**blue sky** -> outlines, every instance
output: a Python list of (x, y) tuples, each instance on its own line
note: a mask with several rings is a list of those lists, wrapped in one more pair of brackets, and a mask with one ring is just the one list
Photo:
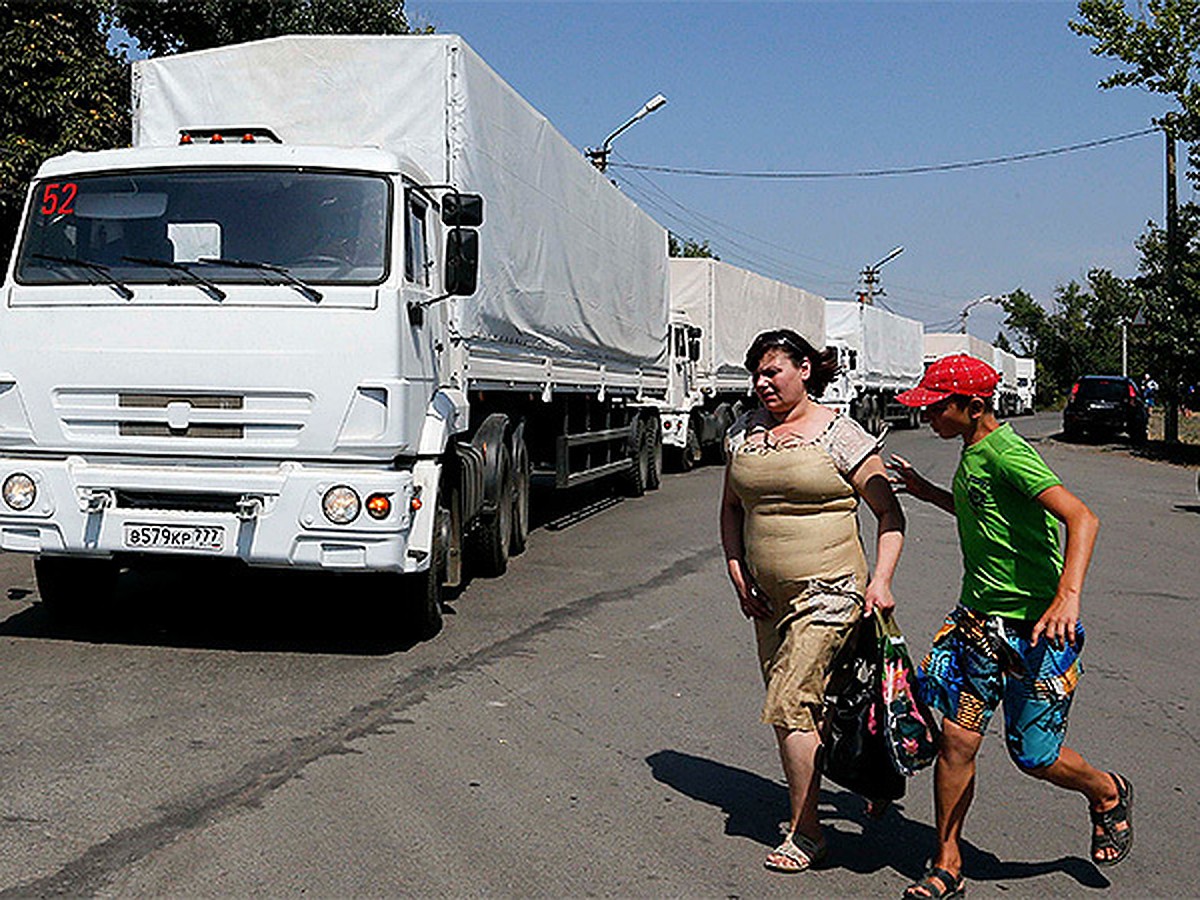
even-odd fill
[[(615, 139), (613, 162), (738, 171), (841, 172), (962, 162), (1061, 147), (1141, 130), (1168, 108), (1167, 99), (1131, 88), (1100, 91), (1097, 83), (1116, 68), (1066, 27), (1077, 7), (1065, 2), (660, 2), (407, 0), (410, 21), (461, 35), (575, 146), (595, 146), (657, 92), (668, 96), (668, 104)], [(1157, 133), (1091, 150), (968, 171), (878, 178), (781, 181), (703, 178), (609, 169), (624, 191), (665, 226), (688, 237), (707, 240), (722, 258), (835, 299), (852, 297), (860, 270), (900, 244), (906, 250), (881, 270), (886, 306), (929, 324), (947, 324), (972, 298), (1022, 288), (1047, 305), (1057, 287), (1099, 266), (1126, 277), (1137, 273), (1134, 242), (1150, 219), (1162, 223), (1164, 204), (1163, 138)], [(1003, 315), (985, 304), (970, 312), (970, 331), (991, 341)], [(1180, 173), (1180, 201), (1193, 200), (1193, 190)]]

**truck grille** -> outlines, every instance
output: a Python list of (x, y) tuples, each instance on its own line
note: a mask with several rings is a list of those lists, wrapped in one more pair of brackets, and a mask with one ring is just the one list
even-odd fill
[(130, 490), (116, 490), (115, 495), (117, 509), (142, 510), (218, 512), (231, 513), (238, 513), (239, 495), (186, 492), (173, 492)]
[(54, 405), (65, 435), (70, 439), (81, 443), (100, 442), (117, 438), (186, 440), (243, 441), (276, 447), (292, 446), (296, 443), (312, 412), (313, 397), (308, 393), (273, 391), (249, 391), (238, 393), (194, 393), (164, 390), (138, 391), (64, 388), (54, 392)]

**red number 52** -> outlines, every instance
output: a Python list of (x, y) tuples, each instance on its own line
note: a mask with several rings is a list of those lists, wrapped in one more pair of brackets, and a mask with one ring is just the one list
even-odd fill
[(74, 212), (73, 205), (77, 192), (77, 184), (68, 182), (69, 183), (49, 183), (45, 185), (41, 210), (44, 215), (64, 214), (68, 215)]

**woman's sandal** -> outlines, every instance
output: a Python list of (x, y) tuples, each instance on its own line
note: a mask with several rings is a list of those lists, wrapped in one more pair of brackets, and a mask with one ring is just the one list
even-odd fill
[(787, 836), (781, 844), (769, 853), (764, 861), (764, 866), (769, 870), (785, 873), (801, 872), (813, 867), (825, 859), (827, 852), (827, 847), (823, 841), (819, 843), (799, 833), (794, 833)]
[(965, 896), (965, 880), (961, 873), (956, 876), (941, 867), (931, 867), (920, 880), (910, 885), (902, 895), (903, 900), (940, 900)]
[[(1133, 794), (1132, 785), (1128, 778), (1112, 773), (1108, 773), (1115, 783), (1118, 793), (1118, 803), (1107, 811), (1089, 810), (1092, 825), (1091, 856), (1093, 864), (1100, 867), (1113, 866), (1124, 860), (1129, 853), (1133, 842), (1133, 829), (1131, 816), (1132, 798)], [(1117, 850), (1115, 856), (1097, 856), (1111, 850)], [(1117, 826), (1124, 824), (1123, 829)]]

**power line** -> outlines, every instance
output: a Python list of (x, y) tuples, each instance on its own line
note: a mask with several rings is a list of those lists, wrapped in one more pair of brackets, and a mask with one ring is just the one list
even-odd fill
[(993, 166), (1048, 157), (1095, 148), (1152, 134), (1160, 131), (1156, 126), (1140, 130), (1062, 147), (969, 161), (896, 168), (821, 172), (781, 172), (724, 170), (689, 168), (621, 162), (611, 163), (609, 167), (681, 175), (706, 177), (785, 180), (800, 180), (887, 177), (952, 171)]

